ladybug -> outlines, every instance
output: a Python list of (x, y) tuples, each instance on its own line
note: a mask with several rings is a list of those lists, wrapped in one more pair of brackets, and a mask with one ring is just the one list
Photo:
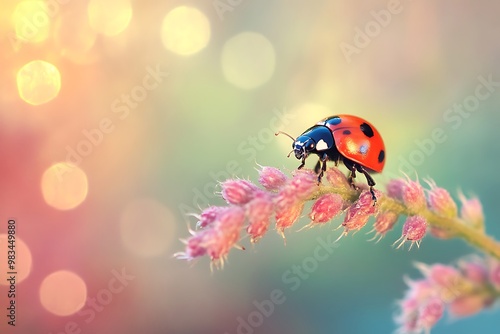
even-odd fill
[(374, 201), (377, 201), (372, 187), (376, 184), (370, 174), (374, 172), (381, 173), (385, 163), (385, 146), (382, 137), (373, 125), (367, 121), (357, 116), (343, 114), (325, 118), (308, 129), (295, 139), (286, 133), (280, 131), (275, 135), (284, 134), (293, 140), (292, 151), (297, 159), (301, 160), (298, 170), (304, 167), (306, 158), (311, 154), (316, 154), (320, 157), (314, 169), (318, 176), (318, 183), (320, 182), (325, 171), (327, 161), (334, 161), (336, 166), (341, 160), (350, 172), (348, 179), (352, 187), (356, 188), (353, 181), (357, 172), (364, 174)]

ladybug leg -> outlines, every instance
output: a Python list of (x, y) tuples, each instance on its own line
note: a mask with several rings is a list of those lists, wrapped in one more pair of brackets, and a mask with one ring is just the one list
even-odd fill
[(349, 168), (350, 172), (348, 179), (349, 184), (355, 189), (357, 190), (359, 188), (354, 184), (354, 180), (356, 177), (356, 166), (353, 165), (353, 166)]
[(344, 159), (344, 164), (348, 169), (350, 172), (348, 177), (348, 181), (351, 186), (352, 187), (357, 190), (359, 188), (354, 184), (354, 180), (356, 177), (356, 164), (346, 159)]
[(320, 171), (321, 165), (321, 159), (319, 159), (315, 166), (314, 170), (317, 175)]
[(373, 188), (376, 184), (372, 177), (371, 176), (362, 166), (358, 165), (357, 168), (358, 171), (364, 174), (364, 175), (366, 179), (372, 196), (372, 200), (375, 202), (373, 204), (374, 206), (377, 201), (377, 199), (373, 190)]
[(317, 174), (320, 169), (320, 164), (321, 166), (321, 171), (319, 172), (318, 179), (318, 186), (321, 182), (321, 180), (327, 168), (327, 163), (328, 157), (326, 153), (325, 152), (316, 165), (315, 170), (315, 171)]

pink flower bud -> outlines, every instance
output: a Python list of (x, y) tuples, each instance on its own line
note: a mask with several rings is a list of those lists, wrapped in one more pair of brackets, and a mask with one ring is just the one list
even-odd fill
[(427, 228), (427, 222), (425, 218), (420, 216), (409, 216), (406, 220), (403, 226), (402, 235), (395, 243), (401, 241), (397, 248), (401, 247), (404, 243), (407, 240), (412, 242), (410, 248), (415, 242), (419, 246), (422, 239), (425, 235)]
[(187, 241), (183, 241), (186, 243), (186, 248), (184, 252), (179, 252), (174, 254), (175, 258), (181, 259), (192, 260), (197, 257), (203, 256), (207, 254), (207, 247), (210, 243), (212, 239), (213, 241), (217, 236), (218, 232), (212, 228), (208, 228), (195, 232)]
[(338, 214), (342, 211), (343, 206), (344, 202), (342, 197), (337, 194), (333, 194), (329, 193), (321, 196), (317, 199), (313, 205), (309, 216), (314, 223), (324, 223), (329, 221)]
[(408, 179), (402, 188), (401, 196), (404, 203), (411, 211), (417, 212), (424, 208), (426, 204), (425, 194), (422, 186), (418, 182), (414, 181)]
[(299, 218), (302, 212), (304, 206), (304, 202), (297, 202), (292, 205), (288, 206), (280, 207), (277, 208), (275, 217), (276, 221), (276, 227), (279, 233), (284, 237), (284, 230), (292, 226)]
[(327, 169), (325, 173), (326, 178), (330, 184), (334, 187), (343, 188), (350, 188), (350, 185), (347, 178), (345, 174), (341, 172), (338, 168), (332, 167)]
[[(183, 258), (185, 258), (189, 260), (197, 257), (205, 255), (207, 251), (206, 249), (204, 240), (206, 235), (209, 234), (204, 231), (200, 233), (195, 235), (188, 239), (185, 253), (181, 253), (183, 254)], [(210, 233), (212, 232), (211, 230)]]
[(212, 225), (213, 230), (217, 232), (215, 235), (211, 235), (206, 242), (207, 254), (214, 260), (224, 259), (230, 250), (240, 238), (240, 232), (243, 227), (245, 216), (244, 211), (241, 207), (235, 206), (229, 207), (218, 215), (216, 220)]
[(403, 190), (406, 184), (406, 180), (402, 179), (391, 179), (388, 183), (386, 187), (388, 196), (397, 200), (402, 200)]
[(459, 317), (469, 316), (477, 313), (485, 307), (488, 302), (485, 298), (484, 294), (474, 294), (462, 296), (456, 299), (450, 303), (449, 308), (449, 312), (453, 315)]
[(294, 174), (293, 178), (289, 184), (285, 187), (289, 187), (288, 191), (293, 192), (296, 198), (300, 200), (305, 200), (313, 194), (318, 188), (317, 179), (317, 175), (313, 171), (309, 170), (297, 170)]
[(226, 208), (214, 206), (211, 206), (202, 211), (202, 213), (198, 216), (199, 218), (199, 222), (198, 220), (197, 227), (200, 228), (205, 228), (213, 223), (220, 212)]
[(453, 218), (457, 217), (457, 213), (458, 209), (456, 204), (451, 197), (448, 191), (442, 188), (436, 186), (436, 184), (432, 181), (427, 181), (431, 188), (428, 193), (428, 205), (431, 210), (436, 213), (444, 217)]
[(420, 216), (411, 216), (407, 218), (403, 227), (403, 235), (405, 235), (406, 239), (410, 241), (418, 241), (422, 239), (425, 235), (427, 227), (427, 223), (426, 219)]
[(225, 181), (221, 182), (222, 193), (222, 197), (230, 204), (241, 205), (245, 204), (251, 200), (258, 189), (254, 184), (249, 181), (245, 180), (237, 179), (230, 179)]
[(247, 215), (249, 222), (250, 222), (247, 228), (247, 232), (251, 237), (251, 242), (255, 242), (263, 236), (267, 231), (269, 227), (270, 223), (270, 219), (273, 213), (274, 205), (271, 197), (267, 194), (263, 193), (263, 194), (257, 196), (246, 205)]
[(461, 206), (460, 215), (463, 220), (467, 223), (476, 228), (483, 229), (484, 227), (484, 216), (482, 206), (478, 198), (475, 197), (468, 199), (461, 193), (459, 193), (459, 198), (461, 202)]
[(434, 326), (443, 315), (444, 311), (444, 303), (441, 299), (437, 298), (432, 298), (421, 308), (417, 323), (419, 327), (428, 331)]
[(376, 219), (374, 225), (374, 231), (381, 236), (385, 235), (387, 232), (391, 230), (396, 223), (398, 219), (399, 215), (391, 211), (385, 211), (378, 214), (377, 213)]
[[(377, 213), (378, 207), (374, 206), (373, 200), (370, 191), (366, 190), (361, 193), (358, 200), (352, 205), (348, 209), (343, 222), (342, 225), (344, 228), (344, 235), (350, 231), (354, 230), (358, 230), (365, 226), (369, 218), (373, 215)], [(380, 199), (383, 194), (379, 191), (375, 190), (376, 197)]]
[(264, 166), (259, 172), (259, 183), (263, 186), (268, 190), (272, 191), (277, 190), (285, 184), (288, 179), (286, 175), (278, 169), (273, 167), (268, 167)]

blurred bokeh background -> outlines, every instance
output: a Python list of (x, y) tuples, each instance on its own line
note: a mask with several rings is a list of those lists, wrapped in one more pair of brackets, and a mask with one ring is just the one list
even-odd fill
[[(246, 251), (232, 250), (224, 270), (211, 273), (208, 258), (192, 264), (172, 258), (196, 220), (186, 215), (212, 204), (222, 204), (215, 183), (231, 176), (257, 180), (256, 164), (271, 165), (291, 172), (299, 162), (287, 157), (291, 144), (288, 138), (272, 136), (279, 129), (296, 136), (323, 117), (341, 113), (355, 114), (370, 120), (383, 135), (387, 149), (386, 171), (375, 177), (379, 187), (402, 172), (434, 179), (445, 188), (479, 196), (484, 206), (488, 233), (500, 240), (498, 192), (500, 78), (499, 3), (487, 0), (354, 1), (242, 0), (189, 1), (89, 0), (3, 1), (0, 13), (0, 233), (6, 234), (9, 217), (17, 221), (17, 327), (6, 325), (7, 281), (0, 281), (1, 333), (260, 333), (392, 333), (395, 302), (405, 291), (403, 275), (417, 276), (413, 261), (447, 263), (474, 251), (460, 240), (443, 241), (426, 237), (420, 249), (396, 250), (390, 244), (400, 236), (400, 225), (377, 244), (368, 241), (370, 227), (348, 237), (295, 288), (284, 278), (293, 266), (309, 261), (320, 241), (338, 237), (338, 222), (295, 233), (309, 221), (305, 218), (287, 233), (287, 245), (274, 230), (253, 247), (245, 240)], [(465, 319), (443, 319), (432, 333), (498, 333), (500, 314), (498, 309)], [(282, 302), (260, 321), (255, 311), (276, 289), (283, 292)], [(4, 235), (0, 263), (4, 278), (6, 258)], [(251, 328), (242, 328), (241, 321), (259, 323)]]

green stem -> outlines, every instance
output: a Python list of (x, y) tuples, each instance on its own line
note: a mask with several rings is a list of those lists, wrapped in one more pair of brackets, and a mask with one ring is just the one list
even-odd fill
[[(394, 212), (403, 215), (419, 215), (426, 218), (430, 226), (449, 232), (453, 236), (461, 238), (481, 251), (494, 257), (500, 260), (500, 242), (485, 234), (483, 230), (476, 229), (466, 224), (459, 218), (450, 218), (439, 216), (425, 207), (417, 212), (409, 210), (403, 203), (386, 196), (384, 196), (378, 200), (378, 204), (381, 209)], [(328, 193), (335, 193), (341, 195), (346, 201), (353, 202), (359, 197), (359, 192), (354, 190), (342, 188), (327, 186), (322, 185), (315, 194), (311, 196), (310, 200), (313, 200), (322, 195)]]

